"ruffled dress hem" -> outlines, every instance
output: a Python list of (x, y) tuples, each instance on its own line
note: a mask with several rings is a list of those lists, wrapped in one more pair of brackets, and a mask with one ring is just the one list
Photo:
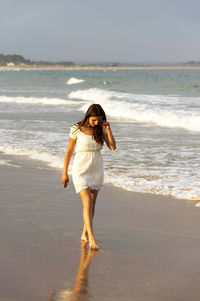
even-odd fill
[(83, 189), (87, 189), (88, 188), (92, 190), (101, 190), (103, 185), (91, 185), (93, 186), (89, 185), (82, 185), (76, 192), (77, 194), (81, 192)]

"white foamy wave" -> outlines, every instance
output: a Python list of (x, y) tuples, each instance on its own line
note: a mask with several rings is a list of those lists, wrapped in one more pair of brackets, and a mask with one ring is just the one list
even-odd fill
[[(87, 101), (88, 103), (82, 106), (79, 110), (85, 111), (92, 102), (97, 102), (103, 106), (108, 116), (131, 121), (166, 127), (175, 128), (181, 128), (193, 131), (200, 131), (200, 116), (199, 112), (188, 108), (187, 107), (183, 108), (184, 99), (176, 97), (163, 96), (157, 95), (140, 95), (128, 93), (121, 93), (103, 90), (94, 88), (95, 89), (81, 90), (74, 92), (72, 92), (67, 96), (71, 99), (81, 99)], [(192, 99), (191, 97), (190, 101), (193, 101), (198, 104), (198, 98)], [(181, 106), (176, 105), (180, 99)], [(164, 102), (168, 105), (163, 105)]]
[(196, 207), (200, 207), (200, 202), (199, 202), (194, 206)]
[(66, 100), (58, 98), (47, 98), (25, 97), (17, 96), (19, 97), (15, 97), (3, 96), (4, 95), (0, 96), (0, 103), (7, 103), (26, 104), (31, 104), (35, 105), (36, 104), (52, 106), (65, 105), (65, 106), (70, 105), (82, 104), (85, 102), (83, 101), (73, 101), (66, 99)]
[[(140, 174), (133, 176), (126, 175), (116, 171), (112, 169), (112, 173), (108, 167), (105, 171), (105, 182), (124, 189), (130, 191), (163, 195), (168, 195), (177, 198), (181, 199), (200, 200), (200, 189), (198, 183), (198, 179), (194, 178), (193, 181), (191, 176), (186, 174), (184, 179), (181, 181), (174, 181), (174, 177), (161, 176), (152, 174)], [(0, 144), (0, 151), (4, 152), (5, 154), (19, 156), (24, 156), (30, 159), (40, 161), (46, 163), (50, 168), (58, 170), (62, 170), (64, 162), (64, 154), (56, 154), (27, 147), (23, 146), (14, 146), (5, 142)], [(1, 160), (0, 165), (9, 165), (9, 161)], [(69, 169), (69, 174), (71, 174), (71, 165)], [(187, 184), (190, 183), (190, 186)]]
[(41, 161), (47, 163), (47, 165), (53, 168), (58, 169), (62, 169), (63, 167), (64, 157), (60, 157), (57, 155), (52, 154), (47, 152), (41, 151), (35, 149), (31, 149), (27, 147), (25, 147), (13, 146), (7, 143), (1, 143), (0, 146), (0, 151), (1, 151), (6, 154), (10, 155), (21, 156), (25, 156), (31, 159)]
[(5, 165), (9, 164), (8, 160), (0, 160), (0, 165)]
[(22, 166), (16, 164), (10, 163), (9, 160), (0, 160), (0, 165), (7, 166), (9, 166), (19, 168)]
[(73, 77), (69, 79), (66, 83), (67, 85), (78, 84), (83, 82), (86, 80), (74, 78)]
[(197, 182), (192, 185), (194, 186), (188, 186), (191, 180), (191, 178), (186, 179), (183, 181), (174, 185), (174, 178), (170, 179), (166, 177), (160, 177), (158, 176), (153, 178), (153, 177), (149, 175), (143, 176), (139, 175), (139, 176), (134, 178), (130, 176), (126, 176), (119, 174), (115, 173), (111, 174), (107, 171), (105, 171), (105, 183), (112, 184), (112, 185), (126, 190), (131, 191), (142, 193), (150, 193), (160, 195), (164, 195), (173, 197), (178, 199), (199, 200), (200, 198), (200, 189)]
[(165, 104), (167, 105), (184, 104), (186, 101), (193, 105), (194, 104), (200, 107), (200, 97), (192, 97), (174, 96), (155, 94), (157, 95), (144, 94), (128, 93), (124, 92), (120, 92), (105, 90), (97, 88), (90, 88), (92, 89), (84, 90), (80, 90), (72, 92), (69, 94), (69, 98), (76, 98), (82, 99), (88, 101), (93, 101), (95, 100), (100, 101), (113, 100), (117, 99), (122, 100), (134, 102), (140, 102), (148, 104)]

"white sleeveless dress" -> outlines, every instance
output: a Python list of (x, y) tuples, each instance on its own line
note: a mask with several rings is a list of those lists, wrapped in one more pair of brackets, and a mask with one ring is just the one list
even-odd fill
[(83, 189), (89, 188), (93, 190), (98, 190), (102, 188), (104, 177), (103, 162), (101, 153), (102, 145), (97, 143), (92, 136), (84, 133), (75, 125), (70, 128), (70, 138), (75, 139), (76, 141), (76, 147), (75, 154), (73, 162), (72, 171), (72, 177), (74, 186), (77, 194)]

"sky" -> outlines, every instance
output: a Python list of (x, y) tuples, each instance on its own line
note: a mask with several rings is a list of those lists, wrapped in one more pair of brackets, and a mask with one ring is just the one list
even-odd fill
[(76, 63), (109, 62), (136, 63), (165, 63), (183, 62), (193, 60), (200, 61), (200, 0), (194, 0), (73, 0), (0, 0), (0, 53), (7, 54), (20, 54), (32, 60), (67, 61), (72, 61)]

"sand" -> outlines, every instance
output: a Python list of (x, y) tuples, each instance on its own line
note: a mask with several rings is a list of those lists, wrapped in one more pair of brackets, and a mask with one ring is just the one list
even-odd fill
[(148, 194), (128, 192), (105, 184), (98, 197), (97, 202), (95, 220), (95, 234), (100, 246), (99, 252), (88, 251), (87, 245), (80, 243), (80, 239), (82, 224), (82, 207), (79, 195), (75, 194), (72, 183), (64, 190), (61, 185), (61, 173), (31, 168), (17, 168), (9, 166), (0, 166), (1, 187), (0, 204), (0, 239), (1, 243), (0, 254), (0, 301), (26, 301), (87, 300), (158, 301), (171, 300), (169, 301), (199, 300), (200, 292), (200, 236), (199, 232), (200, 218), (200, 208), (195, 207), (195, 202)]

